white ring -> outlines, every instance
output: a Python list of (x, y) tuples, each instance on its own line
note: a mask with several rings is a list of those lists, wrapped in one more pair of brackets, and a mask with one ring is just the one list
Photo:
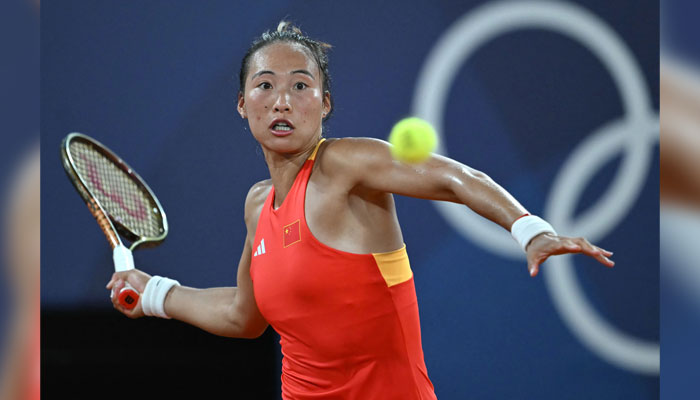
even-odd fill
[[(560, 232), (584, 235), (595, 242), (607, 234), (623, 219), (641, 190), (651, 164), (652, 152), (658, 139), (658, 113), (652, 110), (652, 102), (641, 72), (630, 51), (614, 31), (589, 11), (570, 3), (546, 1), (501, 1), (488, 3), (465, 15), (452, 25), (440, 39), (429, 55), (419, 76), (413, 100), (413, 113), (433, 123), (440, 138), (437, 152), (446, 155), (442, 138), (444, 109), (450, 87), (462, 65), (480, 46), (501, 35), (517, 29), (531, 28), (548, 29), (575, 39), (596, 55), (610, 73), (620, 93), (625, 114), (623, 119), (605, 125), (583, 141), (561, 168), (549, 196), (544, 215)], [(621, 332), (595, 313), (578, 286), (567, 257), (554, 257), (552, 267), (544, 275), (555, 306), (568, 326), (586, 346), (607, 361), (633, 372), (659, 374), (659, 345), (635, 338)], [(523, 255), (506, 231), (457, 204), (442, 202), (434, 202), (437, 209), (454, 229), (475, 243), (497, 254), (511, 258), (522, 259)], [(622, 150), (626, 154), (610, 187), (597, 202), (574, 221), (572, 216), (576, 202), (586, 183), (595, 171), (590, 164), (599, 167), (616, 152)], [(566, 290), (576, 291), (577, 295), (562, 300), (561, 294)]]

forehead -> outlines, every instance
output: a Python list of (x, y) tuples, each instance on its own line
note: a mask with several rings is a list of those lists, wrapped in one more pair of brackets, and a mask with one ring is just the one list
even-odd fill
[(295, 43), (278, 42), (266, 46), (260, 49), (251, 57), (251, 61), (248, 72), (248, 76), (251, 77), (257, 72), (263, 70), (269, 70), (278, 73), (287, 73), (291, 71), (305, 69), (318, 78), (318, 67), (309, 50), (301, 44)]

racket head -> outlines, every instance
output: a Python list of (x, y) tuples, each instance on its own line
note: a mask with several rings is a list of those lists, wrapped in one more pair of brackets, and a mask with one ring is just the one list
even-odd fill
[(131, 242), (131, 251), (137, 247), (151, 247), (162, 243), (168, 232), (167, 217), (160, 203), (147, 184), (134, 170), (112, 151), (97, 140), (80, 133), (71, 133), (64, 138), (61, 145), (61, 155), (64, 168), (69, 178), (83, 199), (90, 206), (95, 200), (122, 236)]

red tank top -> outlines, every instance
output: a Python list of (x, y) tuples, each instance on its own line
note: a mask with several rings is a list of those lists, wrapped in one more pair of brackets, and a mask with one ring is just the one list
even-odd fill
[(432, 383), (428, 377), (422, 351), (418, 308), (414, 284), (405, 247), (388, 253), (356, 254), (333, 249), (317, 240), (307, 226), (304, 210), (306, 188), (320, 143), (300, 170), (287, 197), (278, 209), (274, 209), (274, 186), (268, 195), (258, 221), (250, 270), (256, 301), (261, 313), (279, 334), (282, 353), (282, 397), (286, 400), (319, 399), (378, 399), (387, 400), (436, 399)]

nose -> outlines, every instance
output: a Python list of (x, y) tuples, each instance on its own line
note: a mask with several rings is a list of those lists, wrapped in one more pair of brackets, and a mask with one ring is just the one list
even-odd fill
[(283, 91), (279, 93), (279, 94), (274, 105), (274, 111), (277, 112), (289, 112), (291, 111), (291, 107), (289, 99), (289, 94), (285, 91)]

